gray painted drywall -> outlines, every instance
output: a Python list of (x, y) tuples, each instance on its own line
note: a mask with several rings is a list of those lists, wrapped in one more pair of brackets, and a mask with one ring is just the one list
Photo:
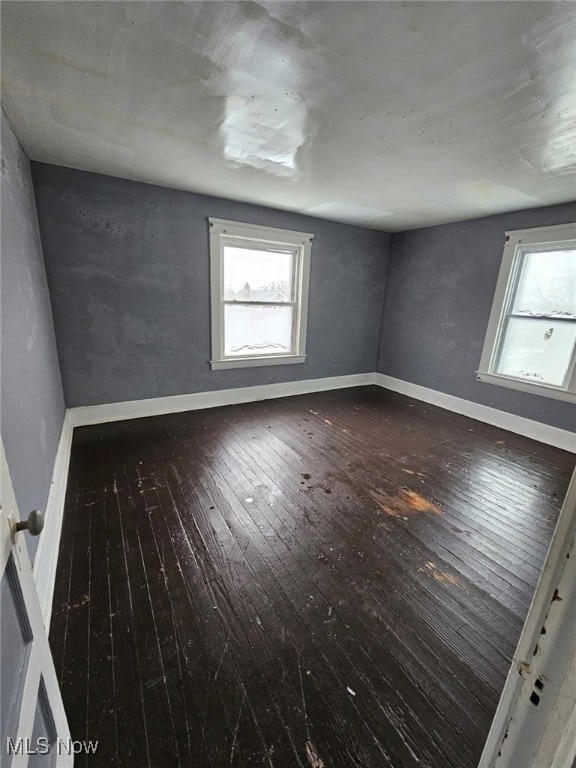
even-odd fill
[[(64, 402), (57, 356), (50, 300), (38, 228), (32, 182), (29, 163), (3, 111), (1, 121), (1, 375), (0, 426), (10, 472), (20, 512), (24, 518), (32, 508), (45, 509), (64, 415)], [(34, 552), (38, 539), (26, 536), (30, 551)]]
[[(70, 407), (373, 371), (377, 362), (379, 333), (390, 235), (285, 212), (44, 164), (32, 163), (38, 214), (51, 295), (66, 404)], [(302, 364), (219, 371), (210, 371), (208, 216), (315, 233), (312, 253), (306, 363)]]
[(515, 391), (477, 381), (476, 376), (501, 261), (505, 231), (566, 223), (576, 220), (576, 204), (565, 204), (393, 234), (383, 315), (378, 369), (381, 373), (554, 426), (576, 431), (576, 407), (568, 403)]

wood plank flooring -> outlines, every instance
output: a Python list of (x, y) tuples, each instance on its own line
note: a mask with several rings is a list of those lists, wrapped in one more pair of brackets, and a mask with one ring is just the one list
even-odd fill
[(381, 389), (365, 387), (82, 428), (75, 430), (50, 638), (73, 738), (99, 740), (96, 755), (76, 757), (76, 766), (123, 766), (185, 768), (262, 765), (280, 768), (476, 768), (574, 464), (573, 455)]

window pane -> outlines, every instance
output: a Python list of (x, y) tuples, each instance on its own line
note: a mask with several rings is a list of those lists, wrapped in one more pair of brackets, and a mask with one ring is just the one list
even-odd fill
[(248, 301), (293, 302), (293, 274), (294, 252), (251, 249), (239, 247), (224, 246), (224, 298), (228, 301)]
[(496, 372), (538, 383), (562, 386), (569, 366), (576, 338), (576, 322), (572, 322), (517, 318), (509, 318), (506, 334), (502, 344), (500, 356)]
[(550, 315), (576, 318), (576, 249), (556, 251), (528, 252), (524, 255), (523, 266), (512, 311), (517, 314)]
[(285, 307), (247, 306), (243, 305), (237, 306), (226, 304), (225, 309), (225, 356), (248, 356), (271, 354), (292, 354), (292, 334), (293, 312), (292, 306)]

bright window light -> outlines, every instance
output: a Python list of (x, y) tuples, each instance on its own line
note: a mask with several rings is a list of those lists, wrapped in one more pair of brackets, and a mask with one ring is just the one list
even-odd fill
[(508, 233), (503, 260), (478, 376), (482, 380), (561, 399), (574, 400), (576, 390), (576, 224)]
[(212, 369), (304, 362), (311, 244), (313, 235), (210, 218), (212, 303)]

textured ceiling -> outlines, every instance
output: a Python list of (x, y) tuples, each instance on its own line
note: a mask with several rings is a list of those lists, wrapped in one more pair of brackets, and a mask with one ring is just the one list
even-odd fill
[(576, 5), (566, 2), (11, 2), (2, 3), (2, 103), (30, 159), (310, 214), (392, 231), (570, 200), (576, 198)]

